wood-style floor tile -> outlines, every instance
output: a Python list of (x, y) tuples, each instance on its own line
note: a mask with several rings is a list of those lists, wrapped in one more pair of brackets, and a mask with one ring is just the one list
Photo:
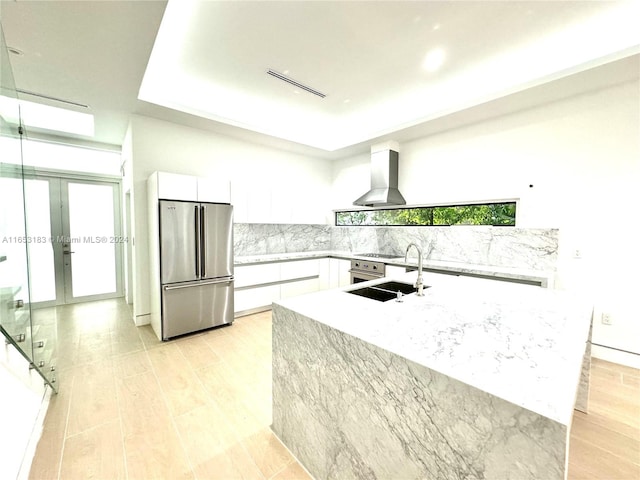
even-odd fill
[(286, 466), (295, 461), (295, 459), (276, 437), (269, 428), (264, 428), (250, 436), (243, 439), (242, 443), (255, 463), (266, 478), (270, 478), (277, 473), (283, 470)]
[(273, 480), (314, 480), (298, 462), (292, 463), (287, 466), (281, 471), (272, 477), (270, 478)]
[(230, 480), (265, 480), (263, 476), (246, 451), (241, 446), (233, 445), (217, 455), (208, 459), (202, 463), (194, 465), (195, 476), (199, 480), (221, 479)]
[(144, 435), (145, 432), (153, 430), (158, 426), (171, 426), (170, 413), (159, 384), (153, 371), (120, 379), (117, 384), (120, 413), (124, 435)]
[(161, 422), (153, 428), (143, 433), (139, 433), (124, 436), (125, 456), (129, 480), (165, 479), (170, 480), (194, 479), (195, 475), (176, 432), (171, 425)]
[[(592, 476), (599, 479), (622, 480), (634, 480), (640, 478), (640, 466), (629, 459), (620, 457), (609, 452), (603, 448), (589, 443), (577, 436), (571, 436), (569, 460), (570, 465), (569, 472), (569, 478), (574, 479), (582, 478), (578, 475)], [(575, 472), (572, 471), (574, 465), (578, 467)]]
[(614, 455), (622, 458), (626, 458), (640, 465), (640, 439), (630, 437), (613, 429), (592, 423), (588, 420), (589, 415), (575, 415), (573, 419), (572, 429), (571, 433), (573, 438), (578, 438), (592, 445), (597, 446)]
[(153, 369), (146, 350), (142, 350), (131, 353), (116, 356), (113, 360), (115, 376), (120, 379), (145, 373)]
[(177, 346), (188, 363), (191, 369), (195, 370), (196, 369), (212, 365), (218, 364), (221, 360), (220, 356), (212, 349), (202, 335), (189, 337), (180, 339), (176, 342)]
[(60, 479), (88, 479), (95, 478), (122, 479), (126, 478), (122, 437), (119, 419), (67, 438), (65, 442), (63, 459), (60, 474)]
[(101, 362), (78, 367), (74, 375), (74, 379), (70, 402), (67, 436), (74, 435), (99, 425), (118, 419), (119, 415), (115, 384), (114, 370), (111, 362)]
[(225, 416), (234, 426), (238, 435), (242, 438), (249, 436), (262, 429), (266, 425), (261, 423), (255, 415), (247, 399), (249, 393), (246, 387), (238, 377), (234, 375), (230, 368), (221, 368), (214, 366), (197, 370), (196, 373), (204, 385), (208, 392), (212, 402), (223, 412)]
[(208, 396), (201, 383), (190, 368), (186, 368), (187, 362), (176, 343), (171, 343), (148, 351), (148, 354), (172, 415), (178, 416), (208, 403)]
[(215, 405), (206, 405), (174, 419), (197, 478), (202, 479), (211, 479), (215, 478), (226, 479), (248, 479), (252, 478), (259, 479), (264, 478), (250, 456), (238, 441), (234, 428), (223, 413)]
[(39, 440), (29, 474), (29, 480), (57, 480), (59, 477), (59, 471), (62, 458), (64, 441), (64, 429), (48, 428), (45, 422), (45, 427)]

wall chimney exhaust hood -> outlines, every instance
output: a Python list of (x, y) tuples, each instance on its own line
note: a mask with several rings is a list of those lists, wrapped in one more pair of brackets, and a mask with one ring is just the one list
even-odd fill
[(399, 148), (397, 142), (387, 142), (387, 143), (375, 145), (371, 147), (371, 189), (352, 204), (360, 206), (378, 206), (405, 205), (406, 201), (398, 189), (398, 166), (399, 156), (398, 152)]

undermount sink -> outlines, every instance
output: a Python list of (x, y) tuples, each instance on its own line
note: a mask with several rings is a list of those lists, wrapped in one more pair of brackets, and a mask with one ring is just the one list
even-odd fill
[(396, 298), (397, 294), (389, 291), (376, 288), (369, 287), (366, 287), (346, 292), (349, 293), (361, 296), (379, 301), (387, 301)]
[(383, 283), (374, 286), (374, 288), (385, 290), (393, 292), (397, 294), (398, 291), (402, 292), (402, 294), (408, 294), (416, 292), (417, 290), (413, 284), (406, 283), (394, 281), (391, 281)]
[[(414, 293), (416, 292), (416, 288), (412, 284), (394, 281), (390, 281), (379, 284), (349, 291), (346, 292), (383, 302), (388, 301), (397, 297), (397, 292), (399, 291), (404, 295)], [(424, 288), (428, 288), (426, 285)]]

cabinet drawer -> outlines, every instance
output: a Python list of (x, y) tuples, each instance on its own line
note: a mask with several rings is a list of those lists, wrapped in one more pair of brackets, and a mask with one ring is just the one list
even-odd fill
[(273, 301), (279, 300), (280, 296), (280, 285), (272, 285), (270, 286), (253, 288), (242, 290), (236, 290), (234, 294), (235, 312), (239, 312), (265, 306), (270, 306)]
[(235, 288), (253, 285), (258, 285), (267, 283), (278, 282), (280, 279), (280, 266), (277, 264), (262, 264), (258, 265), (245, 265), (247, 266), (238, 265), (234, 267)]
[(289, 280), (314, 276), (318, 276), (320, 273), (320, 263), (319, 259), (309, 259), (311, 260), (290, 261), (281, 264), (280, 279), (284, 281)]
[(294, 282), (286, 283), (281, 285), (281, 297), (282, 299), (304, 294), (318, 291), (320, 288), (320, 280), (317, 278), (312, 279)]

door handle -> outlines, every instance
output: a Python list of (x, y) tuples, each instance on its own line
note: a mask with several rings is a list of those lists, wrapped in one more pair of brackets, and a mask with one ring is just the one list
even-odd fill
[(197, 205), (194, 207), (195, 219), (195, 277), (199, 279), (200, 277), (201, 263), (200, 254), (200, 237), (201, 233), (200, 228), (200, 211)]
[(63, 254), (67, 255), (75, 253), (74, 251), (63, 251)]
[(206, 270), (206, 225), (206, 209), (205, 205), (201, 206), (200, 229), (200, 252), (201, 274), (201, 278), (206, 278), (207, 273)]
[(226, 278), (216, 280), (200, 282), (192, 282), (183, 284), (173, 285), (164, 285), (163, 288), (166, 291), (174, 290), (178, 289), (194, 287), (210, 285), (219, 284), (229, 284), (234, 281), (234, 277), (224, 277)]

